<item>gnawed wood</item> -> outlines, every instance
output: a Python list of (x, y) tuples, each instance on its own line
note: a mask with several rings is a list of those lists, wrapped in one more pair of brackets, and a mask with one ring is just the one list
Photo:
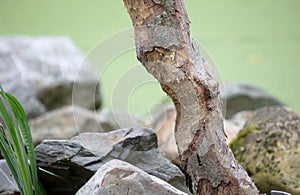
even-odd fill
[(171, 97), (176, 108), (177, 113), (175, 135), (181, 160), (181, 167), (187, 174), (190, 181), (190, 190), (199, 194), (258, 194), (258, 191), (244, 169), (238, 164), (227, 145), (223, 127), (223, 118), (221, 110), (221, 103), (218, 88), (218, 84), (215, 80), (210, 67), (206, 60), (201, 56), (197, 45), (193, 40), (190, 34), (188, 17), (182, 0), (124, 0), (124, 2), (132, 21), (135, 29), (135, 37), (137, 57), (145, 67), (160, 83), (164, 91)]

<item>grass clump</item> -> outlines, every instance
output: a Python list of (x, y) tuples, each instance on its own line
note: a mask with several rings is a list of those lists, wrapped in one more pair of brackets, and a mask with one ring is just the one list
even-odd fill
[(41, 195), (46, 194), (42, 187), (38, 179), (37, 172), (36, 159), (34, 151), (34, 147), (26, 115), (22, 107), (15, 97), (7, 93), (5, 93), (0, 84), (0, 147), (1, 153), (4, 157), (18, 186), (21, 195)]

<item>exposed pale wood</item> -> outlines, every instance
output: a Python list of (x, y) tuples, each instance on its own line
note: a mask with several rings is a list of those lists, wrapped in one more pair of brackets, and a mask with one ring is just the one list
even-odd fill
[(218, 88), (218, 84), (215, 80), (209, 64), (201, 55), (197, 45), (193, 40), (190, 34), (188, 17), (182, 0), (124, 0), (125, 5), (131, 18), (135, 31), (135, 37), (137, 57), (145, 67), (160, 83), (164, 91), (171, 97), (176, 108), (177, 113), (175, 135), (181, 159), (181, 167), (187, 174), (189, 181), (191, 192), (199, 194), (258, 194), (258, 191), (244, 169), (238, 164), (226, 143), (226, 139), (223, 128), (223, 118), (221, 110), (221, 103)]

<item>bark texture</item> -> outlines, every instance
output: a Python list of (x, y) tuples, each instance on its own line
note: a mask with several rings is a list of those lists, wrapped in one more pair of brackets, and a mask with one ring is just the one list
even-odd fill
[(175, 135), (181, 159), (181, 167), (187, 174), (191, 191), (198, 194), (258, 194), (258, 191), (246, 172), (236, 161), (231, 151), (226, 144), (226, 139), (223, 127), (223, 119), (221, 107), (221, 103), (218, 88), (218, 84), (215, 80), (210, 67), (206, 60), (201, 56), (197, 45), (192, 38), (190, 34), (188, 17), (182, 0), (124, 0), (125, 5), (131, 18), (135, 31), (136, 52), (139, 60), (152, 75), (157, 78), (161, 85), (163, 90), (171, 97), (175, 105), (177, 113)]

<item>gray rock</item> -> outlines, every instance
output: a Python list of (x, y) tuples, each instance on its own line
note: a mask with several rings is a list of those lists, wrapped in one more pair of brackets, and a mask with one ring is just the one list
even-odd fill
[(167, 159), (164, 156), (157, 148), (157, 139), (156, 135), (152, 130), (144, 128), (131, 128), (125, 136), (123, 140), (114, 145), (113, 148), (106, 156), (102, 158), (102, 161), (107, 162), (113, 159), (118, 159), (129, 163), (141, 169), (146, 172), (163, 180), (169, 183), (178, 189), (183, 191), (188, 192), (188, 190), (185, 184), (185, 177), (181, 170)]
[(226, 118), (229, 118), (235, 114), (241, 111), (248, 111), (253, 110), (267, 106), (278, 105), (282, 105), (282, 103), (272, 96), (263, 90), (257, 87), (250, 84), (242, 83), (230, 83), (225, 85), (225, 91), (222, 92), (222, 97), (223, 101), (226, 106)]
[(18, 187), (14, 179), (6, 162), (4, 159), (1, 159), (0, 162), (0, 195), (16, 195), (20, 194), (19, 191)]
[[(107, 162), (116, 159), (126, 161), (138, 167), (146, 172), (163, 180), (169, 183), (180, 190), (189, 192), (185, 185), (185, 177), (178, 167), (173, 164), (162, 155), (157, 149), (157, 139), (155, 134), (152, 130), (143, 128), (132, 128), (130, 129), (119, 130), (106, 133), (84, 133), (77, 136), (68, 141), (44, 141), (36, 147), (37, 164), (46, 170), (50, 171), (64, 178), (65, 182), (58, 183), (52, 175), (42, 173), (44, 183), (49, 187), (50, 193), (58, 193), (71, 194), (84, 184), (86, 180), (102, 166)], [(80, 179), (77, 178), (80, 172)]]
[(162, 180), (156, 177), (150, 175), (146, 173), (140, 169), (130, 164), (123, 161), (117, 160), (111, 160), (101, 167), (96, 173), (75, 195), (98, 194), (116, 194), (121, 195), (125, 194), (136, 195), (146, 194), (169, 195), (184, 195), (187, 194), (175, 188), (169, 184)]
[(74, 105), (69, 105), (43, 114), (43, 115), (37, 117), (29, 120), (29, 125), (31, 129), (34, 144), (36, 145), (43, 140), (48, 139), (69, 139), (74, 136), (84, 132), (103, 132), (110, 131), (111, 126), (109, 121), (104, 121), (100, 119), (101, 115), (96, 112), (91, 111), (87, 109)]
[[(101, 159), (105, 154), (95, 154), (88, 150), (84, 148), (79, 144), (75, 143), (71, 141), (63, 140), (45, 140), (35, 148), (36, 157), (37, 161), (37, 166), (49, 172), (39, 171), (39, 176), (48, 194), (63, 194), (68, 195), (74, 194), (81, 186), (85, 184), (92, 175), (102, 166)], [(56, 176), (52, 175), (56, 173)], [(47, 173), (51, 172), (52, 174)]]
[(168, 159), (177, 163), (178, 163), (179, 159), (178, 149), (177, 146), (174, 133), (176, 116), (176, 111), (174, 107), (173, 103), (168, 102), (160, 104), (156, 109), (154, 109), (151, 113), (151, 115), (146, 118), (145, 123), (148, 127), (154, 129), (155, 133), (157, 134), (159, 151), (163, 153)]
[(252, 116), (246, 123), (244, 128), (230, 144), (230, 146), (236, 158), (245, 169), (256, 185), (261, 192), (262, 193), (269, 193), (273, 189), (284, 191), (293, 194), (300, 194), (300, 117), (289, 109), (281, 106), (274, 106), (272, 107), (267, 107), (254, 111)]
[(238, 134), (243, 128), (247, 121), (250, 120), (253, 115), (253, 111), (241, 111), (243, 112), (239, 112), (234, 115), (229, 119), (228, 120), (224, 119), (224, 130), (227, 136), (227, 143), (231, 142)]
[(75, 137), (71, 139), (71, 140), (81, 144), (86, 148), (90, 150), (94, 153), (102, 152), (104, 151), (109, 153), (101, 159), (103, 162), (107, 162), (113, 159), (119, 159), (130, 163), (134, 165), (148, 173), (157, 177), (169, 183), (175, 187), (183, 191), (188, 192), (188, 190), (185, 184), (185, 177), (181, 170), (167, 159), (164, 156), (157, 148), (157, 139), (155, 134), (152, 130), (144, 128), (130, 128), (130, 129), (114, 131), (103, 134), (99, 133), (85, 133)]
[(131, 115), (127, 112), (120, 110), (113, 109), (115, 110), (113, 110), (103, 109), (98, 112), (98, 117), (102, 127), (105, 131), (106, 132), (124, 128), (135, 127), (139, 127), (140, 125), (140, 117)]
[(106, 133), (83, 133), (76, 136), (69, 140), (43, 140), (35, 149), (37, 161), (37, 166), (57, 175), (49, 174), (43, 171), (38, 171), (43, 184), (46, 188), (47, 194), (56, 194), (72, 195), (83, 185), (87, 182), (90, 178), (104, 163), (101, 159), (109, 153), (112, 149), (114, 144), (115, 144), (124, 137), (128, 130), (119, 130)]
[[(153, 129), (157, 135), (158, 139), (158, 147), (161, 152), (170, 160), (176, 164), (180, 163), (178, 151), (174, 133), (176, 117), (176, 111), (172, 103), (167, 102), (163, 103), (152, 112), (150, 116), (146, 117), (144, 121), (147, 127)], [(228, 143), (233, 139), (242, 128), (251, 113), (246, 111), (235, 114), (232, 118), (228, 120), (224, 120), (224, 129), (227, 136)], [(181, 139), (185, 139), (184, 137)]]
[(105, 133), (97, 133), (93, 132), (87, 133), (81, 133), (77, 136), (72, 137), (70, 141), (77, 143), (81, 145), (85, 148), (93, 152), (93, 153), (97, 153), (104, 154), (102, 153), (108, 154), (113, 148), (113, 146), (123, 139), (126, 134), (128, 130), (129, 129), (120, 129), (118, 130), (117, 130)]
[(97, 76), (89, 63), (85, 60), (83, 55), (68, 37), (40, 37), (18, 36), (0, 36), (0, 82), (5, 90), (15, 96), (22, 104), (28, 117), (31, 118), (39, 115), (47, 111), (72, 103), (86, 108), (93, 109), (98, 108), (101, 103), (98, 81)]

